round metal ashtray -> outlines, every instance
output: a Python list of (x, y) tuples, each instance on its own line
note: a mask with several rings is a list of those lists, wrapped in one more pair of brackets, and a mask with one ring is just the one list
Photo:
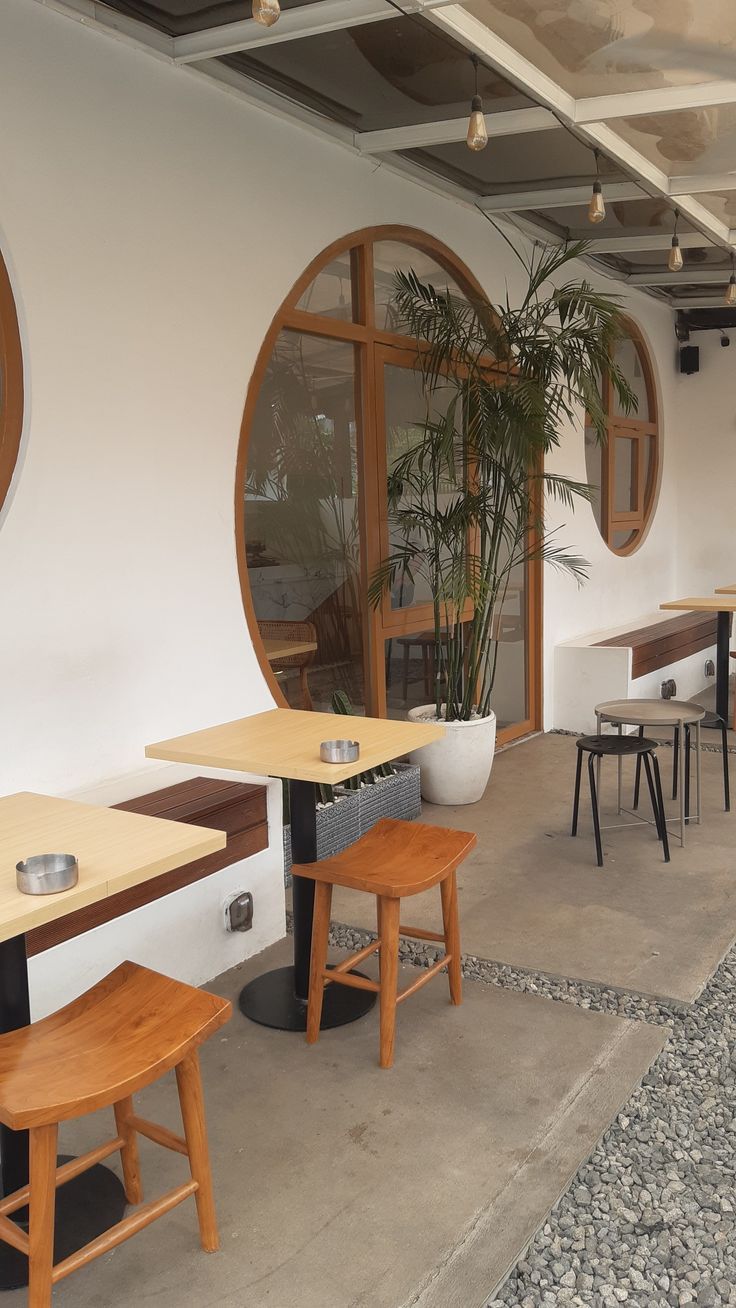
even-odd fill
[(77, 884), (79, 872), (77, 858), (69, 854), (54, 853), (32, 856), (16, 864), (17, 886), (22, 893), (39, 895), (56, 893), (70, 889)]
[(321, 742), (320, 747), (320, 757), (323, 762), (337, 764), (353, 762), (359, 758), (359, 742), (346, 739), (335, 739)]

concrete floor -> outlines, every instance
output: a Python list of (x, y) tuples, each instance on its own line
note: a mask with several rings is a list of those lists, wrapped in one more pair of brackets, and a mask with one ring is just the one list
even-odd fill
[[(462, 952), (509, 965), (689, 1003), (694, 1001), (736, 937), (736, 877), (733, 872), (736, 813), (723, 813), (721, 754), (703, 750), (704, 821), (688, 829), (685, 849), (681, 848), (671, 826), (671, 863), (665, 865), (652, 827), (604, 832), (604, 869), (596, 868), (587, 784), (583, 784), (579, 838), (569, 836), (576, 750), (573, 737), (551, 734), (533, 739), (498, 754), (485, 797), (477, 804), (456, 809), (424, 805), (422, 820), (478, 832), (478, 847), (459, 871)], [(369, 896), (336, 890), (332, 918), (343, 923), (375, 929), (374, 906)], [(403, 920), (435, 928), (439, 918), (439, 893), (435, 890), (415, 899)], [(603, 768), (603, 821), (615, 822), (615, 762)], [(672, 750), (664, 746), (659, 752), (666, 787), (671, 779)], [(707, 732), (703, 740), (716, 743), (716, 733)], [(736, 811), (736, 770), (733, 766), (734, 802)]]
[[(377, 1068), (377, 1013), (325, 1035), (310, 1049), (301, 1037), (257, 1028), (236, 1012), (230, 1025), (203, 1048), (203, 1066), (222, 1242), (220, 1254), (207, 1256), (198, 1250), (193, 1203), (189, 1203), (56, 1288), (53, 1302), (61, 1308), (131, 1308), (136, 1304), (176, 1308), (480, 1308), (494, 1292), (575, 1172), (664, 1045), (667, 1030), (477, 983), (467, 983), (462, 1007), (450, 1007), (444, 977), (424, 988), (400, 1010), (396, 1067), (388, 1073)], [(149, 1198), (182, 1176), (185, 1161), (142, 1140), (143, 1173)], [(288, 958), (289, 942), (284, 942), (221, 978), (212, 987), (234, 998), (245, 979)], [(170, 1077), (138, 1096), (139, 1112), (173, 1126), (178, 1122), (174, 1086)], [(103, 1137), (110, 1125), (98, 1116), (63, 1128), (62, 1145), (78, 1150)], [(7, 1308), (25, 1305), (24, 1292), (5, 1294)]]

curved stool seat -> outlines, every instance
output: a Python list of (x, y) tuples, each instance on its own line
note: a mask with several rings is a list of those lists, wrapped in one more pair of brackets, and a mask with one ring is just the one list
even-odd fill
[(669, 862), (670, 856), (659, 768), (656, 754), (657, 742), (642, 736), (609, 736), (594, 735), (577, 738), (577, 761), (571, 835), (577, 836), (581, 776), (584, 753), (588, 755), (588, 772), (598, 867), (603, 866), (603, 857), (598, 793), (595, 775), (595, 760), (603, 757), (632, 758), (643, 760), (647, 777), (655, 824), (659, 838), (662, 842), (665, 862)]
[[(393, 1064), (396, 1006), (446, 967), (448, 971), (451, 1003), (461, 1004), (462, 982), (456, 868), (477, 843), (476, 834), (408, 821), (384, 819), (339, 855), (312, 863), (293, 865), (292, 874), (309, 878), (316, 882), (309, 992), (307, 1032), (308, 1044), (318, 1039), (325, 985), (336, 983), (373, 991), (380, 996), (380, 1067), (387, 1068)], [(332, 968), (326, 967), (332, 894), (334, 884), (376, 895), (378, 940)], [(443, 943), (445, 953), (401, 993), (397, 995), (399, 935)], [(442, 933), (400, 924), (400, 900), (440, 884), (443, 925)], [(350, 970), (374, 953), (379, 952), (380, 979), (379, 983)]]
[[(0, 1120), (12, 1129), (30, 1130), (30, 1185), (0, 1200), (0, 1239), (29, 1257), (29, 1308), (50, 1308), (54, 1284), (119, 1244), (193, 1195), (196, 1201), (202, 1247), (209, 1252), (218, 1249), (218, 1240), (197, 1047), (231, 1017), (230, 1002), (128, 962), (60, 1011), (32, 1025), (0, 1036)], [(55, 1265), (53, 1261), (55, 1189), (117, 1151), (121, 1156), (126, 1198), (130, 1204), (141, 1205), (143, 1200), (137, 1138), (139, 1134), (188, 1158), (191, 1179), (133, 1212), (98, 1238)], [(114, 1108), (117, 1135), (83, 1156), (57, 1168), (58, 1123), (110, 1106)], [(184, 1131), (184, 1137), (136, 1115), (131, 1096), (173, 1068), (176, 1074)], [(9, 1218), (28, 1204), (29, 1234)]]

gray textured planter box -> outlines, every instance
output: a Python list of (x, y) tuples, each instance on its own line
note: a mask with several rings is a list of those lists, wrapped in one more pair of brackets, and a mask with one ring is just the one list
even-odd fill
[[(336, 792), (339, 796), (335, 803), (317, 809), (317, 858), (324, 858), (341, 852), (363, 835), (381, 818), (388, 817), (410, 820), (420, 816), (421, 807), (419, 767), (408, 764), (397, 764), (397, 773), (358, 791), (350, 791), (337, 787)], [(290, 884), (292, 862), (290, 825), (283, 828), (284, 869), (286, 885)]]

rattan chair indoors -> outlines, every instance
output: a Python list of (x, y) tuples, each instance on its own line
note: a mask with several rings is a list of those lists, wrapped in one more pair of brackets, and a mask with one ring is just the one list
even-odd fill
[[(271, 620), (258, 622), (259, 631), (263, 640), (294, 641), (307, 641), (316, 643), (317, 637), (316, 628), (313, 623), (306, 621)], [(298, 668), (302, 701), (303, 707), (308, 710), (314, 709), (308, 682), (308, 667), (314, 662), (316, 650), (270, 660), (272, 668), (276, 671), (287, 671), (293, 668)]]

